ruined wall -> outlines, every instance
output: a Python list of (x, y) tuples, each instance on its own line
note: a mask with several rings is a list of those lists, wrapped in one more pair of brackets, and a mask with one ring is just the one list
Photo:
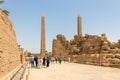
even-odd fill
[(20, 54), (20, 61), (22, 65), (25, 61), (25, 57), (24, 50), (23, 48), (19, 48)]
[(12, 70), (13, 69), (20, 64), (20, 53), (18, 44), (16, 38), (15, 32), (13, 28), (13, 24), (12, 23), (8, 18), (2, 11), (2, 9), (0, 9), (0, 77), (5, 74)]
[(54, 39), (53, 42), (53, 52), (52, 50), (53, 56), (57, 57), (62, 55), (61, 54), (63, 53), (63, 48), (64, 48), (59, 40)]
[(69, 42), (65, 40), (67, 39), (64, 37), (64, 35), (59, 34), (55, 37), (58, 38), (53, 40), (52, 51), (52, 55), (56, 57), (62, 56), (66, 56), (68, 54), (68, 50), (67, 47)]
[(111, 66), (115, 67), (113, 66), (120, 67), (120, 54), (104, 53), (100, 53), (102, 54), (87, 54), (75, 55), (71, 55), (71, 61), (77, 63), (87, 64), (94, 65), (105, 66), (109, 66), (113, 67)]
[(85, 34), (85, 36), (82, 35), (82, 22), (81, 22), (82, 20), (80, 15), (79, 14), (77, 18), (78, 24), (78, 28), (77, 26), (78, 32), (78, 34), (74, 36), (74, 39), (72, 39), (69, 41), (67, 41), (64, 35), (59, 34), (55, 37), (58, 38), (53, 40), (52, 55), (55, 56), (59, 56), (61, 55), (66, 57), (71, 56), (73, 62), (76, 62), (88, 64), (105, 65), (109, 65), (109, 66), (113, 64), (114, 65), (119, 65), (120, 67), (120, 40), (117, 41), (119, 42), (110, 42), (107, 38), (106, 34), (101, 34), (101, 36), (97, 35), (93, 35)]
[[(75, 38), (69, 41), (66, 41), (65, 37), (64, 36), (59, 34), (58, 36), (57, 34), (57, 39), (54, 39), (53, 42), (53, 54), (56, 55), (61, 55), (58, 53), (62, 51), (62, 55), (65, 54), (68, 56), (71, 56), (71, 58), (73, 62), (89, 64), (97, 65), (108, 66), (115, 65), (119, 65), (120, 67), (120, 40), (117, 42), (110, 42), (107, 38), (105, 34), (101, 34), (101, 36), (95, 35), (91, 35), (87, 34), (84, 36), (76, 35), (73, 37)], [(61, 48), (60, 50), (58, 49)]]

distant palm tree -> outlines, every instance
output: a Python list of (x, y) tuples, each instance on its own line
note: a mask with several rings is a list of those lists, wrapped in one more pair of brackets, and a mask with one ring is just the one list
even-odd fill
[(4, 3), (4, 1), (0, 1), (0, 4)]
[(9, 16), (9, 11), (5, 10), (3, 10), (4, 13), (8, 16)]
[[(5, 10), (3, 10), (4, 13), (8, 16), (9, 16), (9, 11)], [(0, 1), (0, 4), (3, 4), (4, 2), (5, 1)]]

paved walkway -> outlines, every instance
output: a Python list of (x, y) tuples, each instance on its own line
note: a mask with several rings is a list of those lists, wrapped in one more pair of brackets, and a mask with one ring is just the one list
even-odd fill
[(120, 69), (113, 68), (103, 67), (88, 65), (81, 64), (69, 63), (63, 63), (61, 64), (51, 64), (49, 68), (45, 68), (39, 69), (32, 68), (30, 71), (29, 80), (120, 80)]

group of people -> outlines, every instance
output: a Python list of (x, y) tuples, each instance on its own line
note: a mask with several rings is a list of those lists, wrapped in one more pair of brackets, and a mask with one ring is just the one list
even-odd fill
[[(64, 62), (67, 61), (66, 58), (62, 59), (62, 57), (48, 57), (50, 56), (45, 57), (41, 58), (43, 57), (40, 58), (36, 56), (35, 57), (32, 55), (31, 54), (30, 60), (31, 68), (36, 67), (36, 68), (49, 67), (51, 61), (51, 65), (52, 63), (56, 63), (59, 62), (61, 65), (62, 60), (64, 60)], [(68, 62), (69, 60), (71, 58), (68, 58)]]
[(33, 54), (30, 58), (30, 60), (31, 68), (35, 67), (38, 68), (45, 67), (49, 67), (50, 61), (50, 57), (49, 56), (47, 57), (40, 58), (36, 56), (34, 58)]
[(59, 60), (60, 65), (62, 61), (62, 57), (57, 57), (59, 58), (55, 57), (51, 57), (51, 63), (57, 63)]

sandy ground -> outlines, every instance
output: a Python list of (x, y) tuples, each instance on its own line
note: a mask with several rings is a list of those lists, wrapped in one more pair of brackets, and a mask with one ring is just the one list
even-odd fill
[(63, 63), (61, 64), (51, 64), (49, 68), (45, 68), (39, 69), (34, 68), (30, 69), (30, 73), (29, 78), (28, 80), (120, 80), (120, 69), (115, 68), (103, 67), (88, 65), (81, 64), (69, 63)]

